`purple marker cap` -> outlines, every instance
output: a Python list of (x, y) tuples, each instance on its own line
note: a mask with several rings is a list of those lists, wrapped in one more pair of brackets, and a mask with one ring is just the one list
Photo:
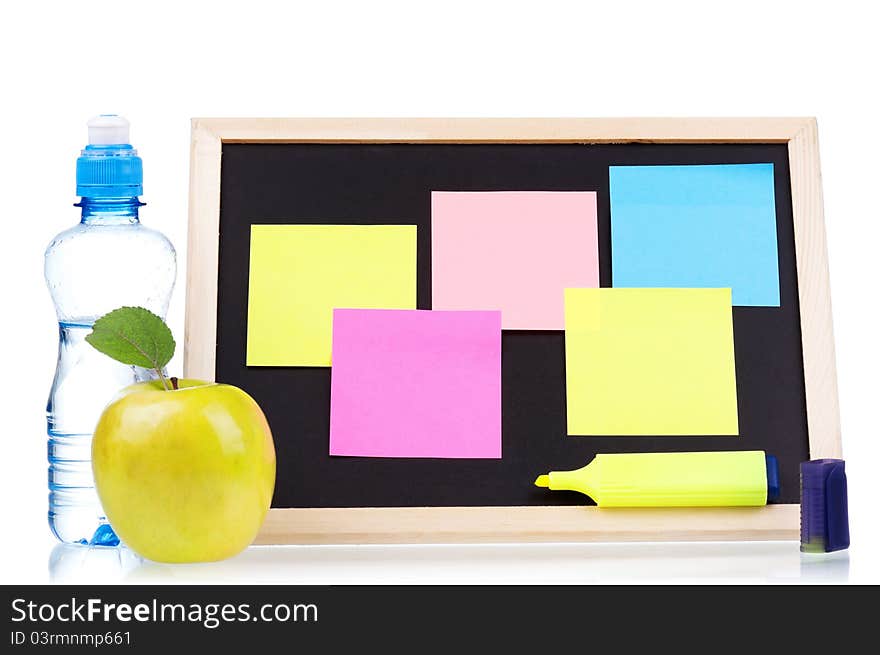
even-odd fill
[(831, 552), (846, 549), (850, 544), (848, 517), (847, 486), (844, 461), (837, 459), (820, 459), (801, 463), (801, 551), (811, 553)]

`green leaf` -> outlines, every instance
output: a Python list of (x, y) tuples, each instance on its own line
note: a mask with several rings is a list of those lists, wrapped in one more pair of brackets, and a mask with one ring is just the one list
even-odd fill
[(122, 307), (106, 314), (95, 321), (92, 332), (85, 337), (86, 341), (99, 351), (122, 363), (147, 368), (155, 369), (161, 373), (161, 369), (168, 363), (174, 354), (175, 344), (171, 331), (160, 317), (143, 308), (137, 307)]

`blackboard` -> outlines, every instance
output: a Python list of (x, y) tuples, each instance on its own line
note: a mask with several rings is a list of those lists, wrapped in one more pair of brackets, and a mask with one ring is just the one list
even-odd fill
[[(275, 439), (278, 468), (273, 508), (513, 507), (591, 504), (588, 498), (574, 493), (548, 493), (531, 485), (537, 473), (580, 467), (600, 452), (732, 450), (765, 450), (779, 459), (782, 489), (779, 503), (798, 503), (799, 463), (812, 457), (802, 327), (790, 143), (786, 141), (705, 143), (475, 142), (340, 142), (336, 141), (282, 142), (240, 139), (220, 139), (219, 198), (217, 213), (215, 336), (212, 345), (214, 379), (241, 387), (256, 399), (268, 418)], [(612, 437), (568, 436), (566, 432), (564, 334), (560, 331), (504, 331), (502, 335), (502, 459), (491, 460), (397, 459), (329, 456), (330, 368), (250, 367), (245, 364), (250, 225), (256, 224), (414, 224), (418, 226), (417, 307), (431, 309), (431, 191), (597, 191), (601, 287), (612, 286), (608, 167), (614, 165), (723, 164), (772, 162), (774, 170), (781, 307), (733, 307), (733, 318), (740, 436)]]

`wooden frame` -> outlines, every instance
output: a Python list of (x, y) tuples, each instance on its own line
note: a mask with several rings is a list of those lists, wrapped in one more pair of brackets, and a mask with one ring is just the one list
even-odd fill
[[(187, 377), (214, 380), (215, 370), (220, 184), (222, 144), (240, 142), (276, 143), (295, 142), (328, 143), (627, 143), (788, 143), (810, 450), (811, 457), (841, 457), (840, 425), (816, 120), (809, 118), (417, 119), (196, 119), (192, 123), (184, 372)], [(798, 538), (799, 510), (798, 505), (773, 505), (757, 508), (649, 509), (607, 510), (587, 506), (272, 509), (255, 543), (323, 543), (609, 541), (769, 540)]]

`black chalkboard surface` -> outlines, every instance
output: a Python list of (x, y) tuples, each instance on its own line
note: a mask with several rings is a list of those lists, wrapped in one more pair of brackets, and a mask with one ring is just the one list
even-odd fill
[[(783, 503), (798, 503), (799, 463), (810, 458), (788, 147), (784, 143), (662, 144), (498, 143), (227, 143), (222, 144), (215, 377), (248, 391), (264, 409), (275, 437), (278, 469), (273, 508), (342, 507), (497, 506), (589, 504), (582, 494), (550, 493), (531, 486), (537, 473), (581, 467), (599, 452), (683, 451), (763, 449), (779, 457)], [(610, 165), (769, 163), (774, 164), (781, 307), (733, 307), (735, 354), (740, 436), (616, 437), (566, 436), (564, 337), (562, 332), (504, 332), (502, 336), (502, 404), (503, 458), (496, 460), (390, 459), (328, 456), (330, 368), (249, 367), (245, 364), (250, 225), (255, 224), (416, 224), (418, 228), (418, 308), (431, 309), (430, 191), (490, 191), (497, 190), (598, 191), (600, 286), (611, 286), (611, 268), (608, 169)]]

